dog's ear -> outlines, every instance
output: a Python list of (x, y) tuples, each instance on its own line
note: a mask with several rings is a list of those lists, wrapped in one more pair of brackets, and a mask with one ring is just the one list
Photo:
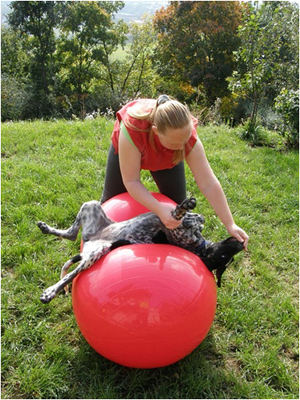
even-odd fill
[(217, 285), (220, 289), (221, 286), (221, 278), (227, 267), (228, 266), (223, 266), (221, 267), (220, 267), (216, 269)]

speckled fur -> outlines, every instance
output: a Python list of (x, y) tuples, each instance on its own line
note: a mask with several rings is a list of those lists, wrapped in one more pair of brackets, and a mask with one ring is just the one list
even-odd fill
[[(196, 198), (188, 198), (176, 207), (172, 214), (175, 219), (182, 219), (182, 224), (174, 230), (168, 230), (154, 213), (145, 213), (124, 222), (115, 222), (108, 218), (102, 208), (99, 201), (90, 201), (83, 204), (72, 226), (66, 230), (55, 229), (43, 222), (38, 222), (38, 226), (44, 234), (52, 234), (59, 237), (75, 241), (81, 226), (82, 234), (83, 248), (81, 253), (66, 262), (62, 268), (61, 279), (55, 284), (44, 291), (40, 298), (43, 303), (48, 303), (82, 271), (90, 267), (99, 259), (115, 248), (126, 244), (157, 243), (167, 243), (184, 248), (198, 255), (210, 270), (217, 270), (218, 285), (220, 286), (221, 276), (228, 264), (232, 261), (233, 255), (242, 250), (243, 245), (233, 238), (229, 238), (224, 241), (216, 243), (207, 242), (202, 235), (204, 220), (202, 215), (188, 212), (196, 207)], [(78, 265), (72, 272), (67, 273), (70, 266), (79, 261)]]

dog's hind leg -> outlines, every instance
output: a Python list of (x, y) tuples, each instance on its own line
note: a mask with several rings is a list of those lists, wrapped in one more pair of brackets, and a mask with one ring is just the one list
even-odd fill
[[(74, 270), (67, 274), (55, 284), (46, 289), (41, 295), (40, 300), (44, 303), (48, 303), (69, 283), (81, 272), (87, 269), (92, 266), (95, 262), (105, 255), (111, 251), (111, 245), (107, 246), (104, 246), (99, 252), (91, 253), (88, 258), (82, 261)], [(68, 266), (68, 261), (63, 268), (66, 266), (66, 270), (71, 264), (71, 262)]]

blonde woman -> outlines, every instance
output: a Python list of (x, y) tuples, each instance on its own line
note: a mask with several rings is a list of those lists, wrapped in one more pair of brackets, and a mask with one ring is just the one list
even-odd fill
[(140, 171), (144, 169), (149, 170), (158, 187), (159, 191), (173, 200), (177, 203), (181, 203), (186, 197), (186, 186), (184, 168), (184, 160), (186, 161), (193, 175), (199, 189), (207, 199), (231, 236), (236, 237), (247, 250), (248, 235), (239, 227), (235, 223), (220, 183), (214, 174), (206, 157), (203, 146), (197, 135), (197, 119), (192, 116), (186, 106), (175, 100), (171, 99), (166, 95), (161, 95), (158, 100), (144, 99), (133, 101), (124, 106), (118, 113), (112, 136), (112, 143), (109, 151), (103, 195), (101, 201), (102, 203), (114, 196), (127, 191), (138, 202), (157, 215), (168, 229), (174, 229), (179, 226), (181, 222), (174, 219), (171, 214), (173, 207), (162, 204), (154, 198), (142, 183)]

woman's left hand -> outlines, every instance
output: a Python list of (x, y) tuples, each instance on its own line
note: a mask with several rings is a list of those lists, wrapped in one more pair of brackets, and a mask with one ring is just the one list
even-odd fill
[(244, 248), (247, 252), (247, 245), (249, 240), (249, 236), (247, 235), (245, 231), (235, 224), (233, 224), (233, 225), (227, 228), (228, 233), (239, 241), (243, 243), (244, 247)]

